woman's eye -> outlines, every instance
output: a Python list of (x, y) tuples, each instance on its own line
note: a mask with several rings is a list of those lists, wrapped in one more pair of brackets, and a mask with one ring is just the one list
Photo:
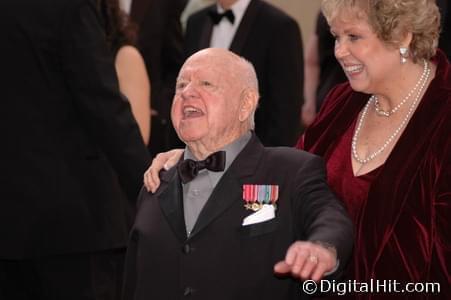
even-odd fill
[(359, 39), (359, 36), (351, 34), (350, 33), (349, 38), (351, 41), (355, 41)]

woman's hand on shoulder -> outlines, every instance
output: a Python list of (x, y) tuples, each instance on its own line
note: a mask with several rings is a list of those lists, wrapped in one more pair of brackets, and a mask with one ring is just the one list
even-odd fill
[(148, 191), (153, 193), (157, 190), (160, 185), (160, 181), (159, 174), (162, 169), (168, 170), (174, 166), (178, 161), (183, 153), (183, 149), (174, 149), (169, 151), (160, 153), (153, 159), (151, 165), (144, 174), (144, 185)]

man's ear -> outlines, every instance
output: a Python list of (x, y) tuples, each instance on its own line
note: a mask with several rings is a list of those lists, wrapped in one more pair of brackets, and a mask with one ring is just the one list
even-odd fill
[(239, 118), (240, 122), (244, 122), (244, 121), (249, 119), (255, 110), (257, 106), (258, 102), (258, 92), (253, 89), (247, 88), (242, 92), (241, 96), (241, 100), (239, 114)]

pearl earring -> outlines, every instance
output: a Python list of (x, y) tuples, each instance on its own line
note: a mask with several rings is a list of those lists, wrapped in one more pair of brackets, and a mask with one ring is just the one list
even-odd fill
[(407, 57), (409, 56), (408, 52), (408, 48), (404, 47), (400, 47), (399, 50), (401, 58), (401, 64), (405, 64), (407, 61)]

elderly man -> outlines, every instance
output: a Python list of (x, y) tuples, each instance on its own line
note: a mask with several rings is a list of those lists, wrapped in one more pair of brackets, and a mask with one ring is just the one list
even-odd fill
[(352, 246), (352, 226), (343, 209), (327, 187), (323, 164), (320, 158), (292, 148), (265, 148), (252, 131), (254, 114), (258, 101), (258, 85), (254, 69), (250, 63), (227, 50), (210, 48), (197, 52), (186, 61), (179, 74), (172, 109), (172, 122), (179, 136), (187, 146), (177, 166), (161, 174), (161, 185), (154, 194), (142, 189), (136, 221), (132, 230), (127, 257), (124, 299), (177, 299), (185, 295), (207, 300), (216, 299), (300, 299), (300, 279), (318, 280), (328, 273), (334, 276), (346, 265)]

